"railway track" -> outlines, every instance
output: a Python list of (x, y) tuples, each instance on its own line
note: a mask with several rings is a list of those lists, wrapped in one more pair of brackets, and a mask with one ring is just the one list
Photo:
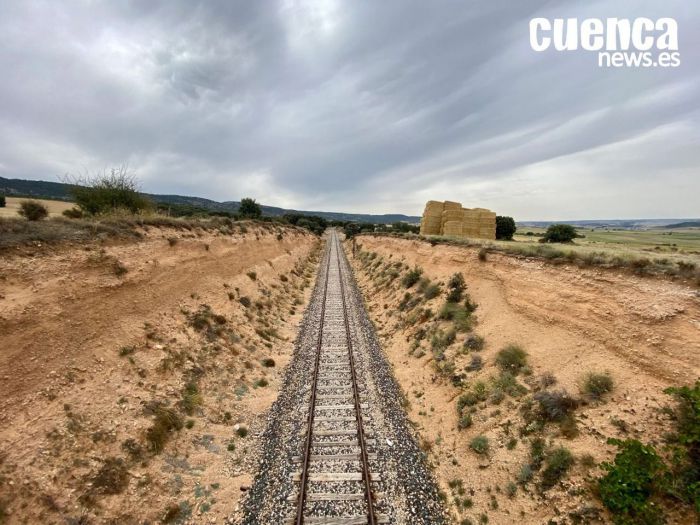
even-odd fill
[(371, 470), (371, 462), (377, 455), (363, 411), (368, 406), (363, 401), (365, 386), (356, 368), (343, 273), (343, 254), (336, 232), (332, 231), (327, 245), (325, 279), (308, 410), (301, 453), (296, 459), (300, 467), (293, 475), (293, 481), (298, 484), (296, 494), (289, 497), (296, 500), (296, 513), (287, 523), (298, 525), (351, 525), (388, 523), (386, 517), (376, 513), (376, 499), (379, 495), (374, 486), (382, 480), (380, 474)]
[(226, 523), (233, 525), (370, 525), (390, 523), (397, 525), (442, 525), (447, 522), (438, 491), (403, 409), (404, 396), (397, 384), (379, 343), (337, 232), (330, 230), (324, 235), (326, 243), (313, 292), (298, 333), (293, 357), (289, 364), (277, 399), (269, 411), (265, 431), (259, 435), (260, 451), (258, 471), (239, 512)]

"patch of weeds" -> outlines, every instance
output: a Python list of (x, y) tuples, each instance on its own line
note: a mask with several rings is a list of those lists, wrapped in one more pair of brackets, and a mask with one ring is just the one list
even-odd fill
[(251, 306), (251, 302), (250, 298), (246, 297), (247, 296), (243, 296), (239, 298), (239, 302), (246, 308), (248, 308)]
[(515, 376), (511, 372), (504, 371), (492, 380), (493, 386), (494, 389), (498, 389), (512, 397), (517, 397), (521, 396), (527, 392), (527, 388), (518, 382)]
[(458, 429), (461, 430), (471, 427), (473, 423), (472, 418), (472, 417), (469, 413), (465, 413), (461, 415), (460, 416), (458, 422)]
[(496, 358), (496, 364), (502, 370), (517, 375), (527, 364), (527, 352), (518, 345), (514, 344), (510, 344), (499, 351)]
[(505, 491), (506, 495), (510, 498), (514, 498), (517, 492), (517, 486), (514, 482), (510, 482), (506, 484)]
[(557, 447), (546, 454), (540, 485), (541, 490), (545, 491), (550, 489), (556, 485), (563, 478), (574, 463), (574, 458), (571, 452), (567, 449), (563, 447)]
[(592, 372), (587, 374), (583, 381), (583, 391), (593, 399), (599, 400), (606, 394), (612, 391), (614, 385), (612, 377), (607, 373), (594, 373)]
[(471, 351), (480, 351), (484, 348), (485, 344), (484, 338), (475, 334), (470, 334), (467, 338), (464, 343), (464, 348)]
[(549, 422), (562, 422), (578, 405), (578, 401), (570, 396), (565, 390), (556, 392), (544, 391), (536, 393), (533, 397), (538, 404), (538, 416), (541, 420)]
[(236, 434), (241, 438), (245, 438), (248, 434), (248, 428), (242, 425), (237, 428), (236, 430)]
[(124, 346), (120, 348), (119, 352), (119, 356), (121, 357), (125, 357), (130, 355), (134, 353), (136, 349), (135, 346)]
[(268, 368), (275, 367), (276, 363), (275, 363), (274, 359), (270, 358), (266, 358), (261, 361), (262, 366)]
[(466, 287), (464, 278), (462, 274), (458, 272), (451, 276), (449, 280), (447, 285), (449, 290), (447, 296), (446, 300), (450, 303), (458, 303), (462, 300), (464, 291)]
[(181, 395), (180, 406), (186, 415), (192, 415), (197, 407), (201, 406), (203, 399), (198, 386), (195, 382), (191, 381), (185, 385)]
[(434, 298), (439, 296), (441, 292), (440, 286), (437, 284), (432, 283), (434, 284), (429, 284), (426, 288), (424, 292), (424, 296), (426, 300), (430, 300)]
[(475, 437), (471, 440), (469, 445), (472, 450), (476, 453), (480, 455), (486, 455), (489, 451), (489, 442), (488, 437), (481, 435)]
[(190, 429), (192, 429), (193, 428), (195, 424), (195, 420), (193, 419), (188, 419), (185, 423), (185, 428)]
[(122, 493), (127, 487), (129, 482), (129, 473), (125, 462), (122, 458), (108, 457), (97, 472), (92, 479), (92, 490), (96, 491), (97, 493), (111, 495)]
[(541, 388), (545, 389), (551, 387), (557, 383), (557, 379), (551, 372), (546, 372), (541, 375), (539, 382)]
[(256, 281), (257, 279), (257, 275), (255, 271), (250, 271), (245, 274), (253, 281)]
[(198, 332), (203, 332), (210, 341), (215, 339), (223, 334), (224, 330), (224, 325), (228, 322), (224, 316), (214, 313), (209, 305), (202, 305), (195, 313), (189, 314), (189, 321), (191, 326)]
[(419, 280), (423, 272), (423, 271), (420, 267), (416, 266), (405, 274), (401, 281), (402, 286), (405, 288), (410, 288), (416, 284)]
[(578, 436), (579, 432), (576, 419), (573, 414), (568, 414), (560, 421), (560, 430), (562, 435), (568, 439), (572, 439)]
[(163, 449), (172, 432), (181, 430), (183, 426), (182, 417), (174, 410), (164, 407), (159, 406), (154, 409), (155, 419), (154, 424), (146, 432), (146, 439), (152, 452), (156, 453), (160, 453)]
[(268, 382), (265, 378), (260, 378), (254, 383), (254, 387), (256, 388), (260, 387), (264, 387), (268, 386), (269, 383)]
[(481, 356), (479, 355), (472, 355), (471, 358), (470, 362), (467, 368), (470, 371), (478, 371), (482, 369), (483, 367), (483, 360)]

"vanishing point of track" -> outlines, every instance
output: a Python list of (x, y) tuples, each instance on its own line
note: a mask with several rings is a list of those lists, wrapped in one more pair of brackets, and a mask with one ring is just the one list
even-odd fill
[[(345, 525), (365, 524), (374, 525), (379, 523), (375, 510), (372, 478), (379, 475), (370, 473), (368, 445), (363, 422), (361, 391), (355, 366), (344, 283), (342, 278), (341, 251), (336, 233), (332, 231), (327, 250), (325, 279), (316, 352), (299, 482), (296, 516), (294, 521), (295, 525), (310, 524)], [(332, 517), (327, 516), (330, 507), (335, 507), (340, 514)], [(312, 502), (324, 502), (315, 512), (312, 506)], [(323, 465), (323, 471), (315, 470), (313, 465)], [(337, 490), (340, 483), (343, 490)]]

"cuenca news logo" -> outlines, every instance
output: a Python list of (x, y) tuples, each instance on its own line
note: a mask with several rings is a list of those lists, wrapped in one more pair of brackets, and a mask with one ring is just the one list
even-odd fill
[(581, 49), (598, 53), (598, 66), (611, 68), (630, 67), (644, 68), (663, 67), (678, 67), (681, 63), (678, 42), (678, 28), (676, 20), (672, 18), (660, 18), (656, 20), (641, 17), (633, 20), (613, 18), (604, 19), (590, 18), (580, 21), (576, 18), (560, 19), (535, 18), (530, 21), (530, 45), (534, 51), (543, 52), (553, 47), (557, 51), (574, 51)]

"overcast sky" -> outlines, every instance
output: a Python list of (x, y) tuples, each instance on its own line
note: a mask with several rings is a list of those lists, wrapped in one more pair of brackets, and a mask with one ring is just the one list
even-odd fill
[[(700, 3), (696, 0), (601, 0), (597, 1), (493, 0), (434, 1), (380, 0), (112, 1), (0, 0), (0, 176), (56, 181), (62, 174), (99, 170), (127, 162), (148, 192), (195, 195), (222, 201), (251, 196), (266, 204), (311, 210), (420, 214), (427, 199), (458, 200), (468, 207), (486, 207), (521, 220), (700, 217)], [(602, 69), (594, 52), (532, 52), (529, 43), (529, 19), (537, 17), (674, 17), (678, 21), (681, 63), (679, 68)]]

